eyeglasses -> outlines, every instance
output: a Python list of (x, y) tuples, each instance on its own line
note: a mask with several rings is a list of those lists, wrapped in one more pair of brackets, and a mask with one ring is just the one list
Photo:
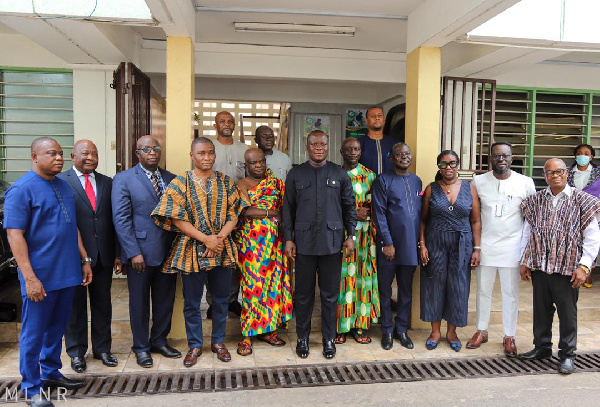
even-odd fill
[(436, 165), (440, 169), (444, 169), (448, 167), (448, 166), (451, 168), (456, 168), (458, 165), (458, 161), (452, 161), (448, 162), (442, 161)]
[(493, 160), (497, 161), (502, 159), (503, 160), (507, 160), (511, 158), (513, 156), (510, 154), (492, 154), (492, 156)]
[(148, 154), (152, 151), (159, 152), (161, 152), (161, 147), (159, 146), (156, 146), (152, 147), (145, 147), (136, 149), (136, 151), (140, 151), (146, 154)]
[(550, 177), (553, 175), (563, 176), (566, 172), (567, 170), (566, 168), (562, 168), (554, 171), (548, 170), (543, 172), (545, 176), (549, 178)]

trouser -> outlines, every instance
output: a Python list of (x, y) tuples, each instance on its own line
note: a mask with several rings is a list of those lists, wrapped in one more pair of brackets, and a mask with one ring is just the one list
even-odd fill
[(20, 372), (22, 376), (21, 389), (24, 395), (30, 398), (40, 393), (40, 389), (43, 385), (43, 380), (50, 379), (58, 379), (63, 376), (59, 371), (62, 366), (61, 358), (62, 338), (65, 332), (73, 303), (74, 286), (62, 289), (48, 292), (43, 301), (35, 302), (23, 296), (22, 319), (22, 326), (20, 334)]
[[(228, 297), (228, 304), (238, 300), (240, 289), (240, 285), (241, 273), (239, 268), (235, 267), (232, 271), (231, 275), (230, 284), (230, 293)], [(206, 299), (208, 304), (212, 306), (212, 297), (209, 286), (206, 291)]]
[(295, 276), (296, 280), (295, 287), (296, 329), (299, 339), (308, 339), (311, 328), (311, 320), (314, 302), (316, 277), (318, 272), (318, 280), (321, 300), (322, 336), (324, 340), (334, 340), (336, 333), (336, 317), (337, 303), (340, 286), (342, 258), (342, 253), (327, 255), (307, 255), (297, 254), (295, 262)]
[[(132, 267), (128, 266), (127, 278), (128, 282), (130, 319), (133, 341), (132, 351), (135, 353), (148, 352), (151, 347), (160, 347), (167, 344), (167, 336), (170, 332), (175, 292), (177, 274), (167, 274), (161, 272), (161, 266), (147, 266), (143, 272), (138, 273)], [(149, 336), (150, 300), (152, 304), (152, 327)]]
[(88, 328), (87, 295), (89, 290), (91, 318), (91, 334), (92, 350), (94, 354), (110, 352), (112, 340), (111, 331), (112, 310), (111, 295), (112, 273), (112, 265), (108, 266), (101, 265), (99, 259), (93, 270), (93, 281), (88, 287), (80, 286), (76, 287), (71, 315), (67, 330), (65, 334), (65, 345), (67, 354), (72, 358), (78, 356), (83, 357), (88, 349)]
[(519, 301), (519, 284), (520, 278), (519, 267), (502, 267), (480, 266), (476, 268), (477, 282), (476, 308), (477, 312), (477, 330), (487, 330), (489, 323), (493, 288), (495, 283), (497, 272), (500, 278), (502, 301), (502, 308), (503, 330), (505, 336), (514, 337), (516, 333)]
[(579, 288), (572, 288), (571, 277), (558, 274), (548, 274), (537, 270), (531, 271), (533, 286), (533, 321), (534, 345), (536, 349), (546, 348), (552, 349), (552, 326), (555, 309), (558, 313), (559, 321), (559, 357), (563, 359), (575, 357), (577, 338), (577, 304)]
[[(412, 300), (412, 281), (416, 266), (389, 265), (379, 266), (377, 270), (378, 284), (380, 298), (381, 312), (381, 330), (383, 334), (393, 333), (394, 330), (400, 333), (407, 333), (410, 316)], [(391, 295), (392, 297), (392, 284), (395, 276), (397, 283), (397, 302), (395, 324), (392, 320)]]
[(187, 339), (189, 348), (201, 348), (203, 344), (202, 317), (201, 318), (200, 306), (206, 281), (208, 280), (208, 288), (212, 294), (213, 302), (211, 344), (216, 344), (223, 343), (225, 338), (228, 303), (232, 268), (216, 267), (209, 270), (204, 270), (194, 273), (182, 273), (182, 284), (184, 299), (184, 315)]

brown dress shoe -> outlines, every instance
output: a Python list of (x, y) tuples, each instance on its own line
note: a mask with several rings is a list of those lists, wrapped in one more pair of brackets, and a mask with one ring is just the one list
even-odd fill
[(194, 366), (197, 362), (198, 358), (202, 353), (202, 349), (200, 348), (190, 348), (185, 357), (183, 362), (184, 366), (189, 368), (190, 367)]
[(505, 355), (509, 357), (513, 357), (517, 356), (517, 348), (515, 342), (514, 337), (511, 337), (505, 336), (503, 340), (504, 347), (504, 351)]
[(488, 341), (488, 332), (486, 331), (482, 331), (478, 330), (466, 344), (466, 348), (471, 349), (475, 349), (480, 347), (482, 343), (487, 343)]
[(217, 359), (218, 359), (223, 362), (228, 362), (231, 360), (231, 356), (225, 345), (221, 343), (222, 344), (213, 344), (211, 345), (211, 349), (213, 353), (216, 353)]

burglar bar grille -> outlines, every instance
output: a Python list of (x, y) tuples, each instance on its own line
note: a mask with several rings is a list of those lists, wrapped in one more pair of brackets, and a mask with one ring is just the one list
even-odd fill
[[(555, 355), (552, 359), (537, 361), (522, 361), (518, 359), (497, 356), (493, 357), (469, 357), (457, 359), (447, 359), (412, 361), (388, 361), (348, 364), (331, 364), (221, 370), (211, 369), (192, 372), (186, 371), (100, 375), (87, 375), (88, 383), (84, 388), (66, 393), (66, 398), (87, 398), (111, 396), (132, 396), (144, 394), (161, 394), (179, 392), (214, 392), (259, 389), (325, 386), (332, 385), (462, 379), (556, 373), (559, 360)], [(600, 372), (600, 353), (579, 353), (575, 362), (576, 372)], [(18, 379), (0, 379), (0, 401), (10, 401), (20, 383)]]

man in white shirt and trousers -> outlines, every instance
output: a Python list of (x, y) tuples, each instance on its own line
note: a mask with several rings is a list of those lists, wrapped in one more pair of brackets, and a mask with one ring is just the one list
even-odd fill
[(475, 187), (481, 203), (481, 222), (482, 226), (481, 245), (481, 261), (477, 269), (477, 294), (476, 298), (477, 316), (477, 330), (466, 346), (469, 349), (475, 349), (488, 341), (488, 328), (491, 310), (492, 293), (497, 273), (500, 278), (502, 298), (503, 338), (504, 351), (507, 356), (513, 357), (517, 355), (515, 339), (518, 313), (520, 276), (519, 272), (520, 244), (524, 226), (524, 221), (520, 208), (521, 202), (529, 196), (535, 194), (535, 187), (532, 179), (511, 170), (512, 156), (512, 147), (510, 143), (501, 141), (492, 144), (488, 161), (491, 165), (492, 171), (475, 177), (472, 183)]

